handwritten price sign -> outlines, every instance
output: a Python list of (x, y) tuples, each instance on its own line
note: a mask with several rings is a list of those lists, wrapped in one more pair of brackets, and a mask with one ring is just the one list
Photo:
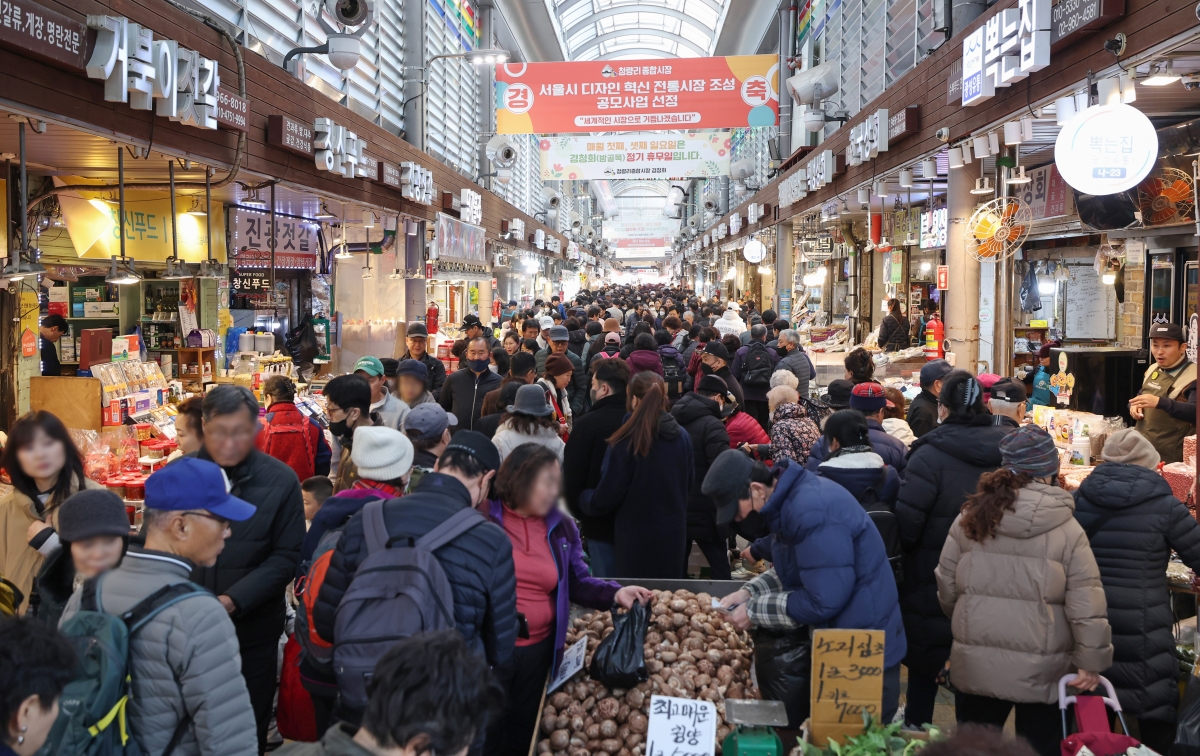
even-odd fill
[(885, 635), (884, 631), (832, 629), (814, 631), (813, 640), (812, 704), (811, 708), (812, 738), (815, 746), (824, 748), (831, 737), (844, 744), (846, 736), (862, 734), (864, 713), (876, 718), (880, 716), (883, 683)]
[(717, 712), (714, 704), (710, 702), (663, 696), (652, 696), (648, 727), (646, 756), (711, 756), (715, 753)]

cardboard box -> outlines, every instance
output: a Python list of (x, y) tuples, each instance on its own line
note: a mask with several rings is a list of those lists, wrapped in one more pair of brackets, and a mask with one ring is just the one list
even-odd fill
[(48, 313), (60, 315), (64, 317), (68, 316), (68, 303), (64, 302), (48, 302)]
[(48, 289), (48, 302), (53, 303), (68, 303), (68, 287), (64, 286), (53, 286)]
[(130, 349), (129, 337), (121, 337), (113, 338), (111, 346), (111, 359), (115, 362), (130, 359), (131, 350), (135, 356), (137, 352), (136, 344)]
[(83, 289), (84, 301), (91, 302), (101, 302), (104, 298), (104, 289), (100, 287), (86, 287)]
[(132, 397), (110, 399), (102, 408), (102, 425), (107, 426), (118, 426), (123, 424), (124, 420), (129, 417), (132, 405)]
[(72, 336), (65, 335), (60, 338), (59, 344), (60, 350), (60, 360), (65, 363), (77, 362), (77, 354), (76, 339)]
[(86, 302), (81, 305), (82, 309), (81, 317), (100, 317), (101, 313), (99, 303), (93, 302)]

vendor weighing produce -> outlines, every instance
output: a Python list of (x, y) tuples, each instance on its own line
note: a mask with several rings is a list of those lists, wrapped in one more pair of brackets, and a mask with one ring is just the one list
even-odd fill
[(1184, 331), (1179, 325), (1158, 323), (1151, 326), (1149, 335), (1154, 363), (1147, 369), (1141, 391), (1129, 403), (1131, 416), (1136, 420), (1136, 429), (1153, 444), (1165, 463), (1183, 461), (1182, 444), (1184, 437), (1196, 434), (1196, 364), (1187, 358)]

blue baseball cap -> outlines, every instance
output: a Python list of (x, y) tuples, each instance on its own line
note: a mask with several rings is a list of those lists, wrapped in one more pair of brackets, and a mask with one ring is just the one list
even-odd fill
[(248, 520), (256, 511), (256, 506), (229, 494), (227, 478), (219, 466), (212, 462), (191, 457), (182, 457), (149, 476), (145, 485), (145, 507), (163, 511), (195, 510), (201, 509), (228, 520), (238, 522)]

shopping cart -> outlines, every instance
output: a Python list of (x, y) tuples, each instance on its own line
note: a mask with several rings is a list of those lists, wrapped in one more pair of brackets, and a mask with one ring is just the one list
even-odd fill
[[(1114, 733), (1110, 724), (1106, 707), (1111, 708), (1120, 720), (1123, 732), (1128, 732), (1119, 701), (1112, 685), (1105, 677), (1099, 677), (1106, 692), (1105, 696), (1093, 695), (1067, 696), (1067, 687), (1078, 675), (1068, 674), (1060, 679), (1058, 685), (1058, 702), (1062, 718), (1063, 738), (1061, 745), (1062, 756), (1075, 756), (1085, 747), (1095, 756), (1118, 756), (1126, 753), (1128, 748), (1140, 746), (1139, 741), (1125, 734)], [(1075, 707), (1076, 732), (1068, 735), (1067, 708), (1072, 703)]]

